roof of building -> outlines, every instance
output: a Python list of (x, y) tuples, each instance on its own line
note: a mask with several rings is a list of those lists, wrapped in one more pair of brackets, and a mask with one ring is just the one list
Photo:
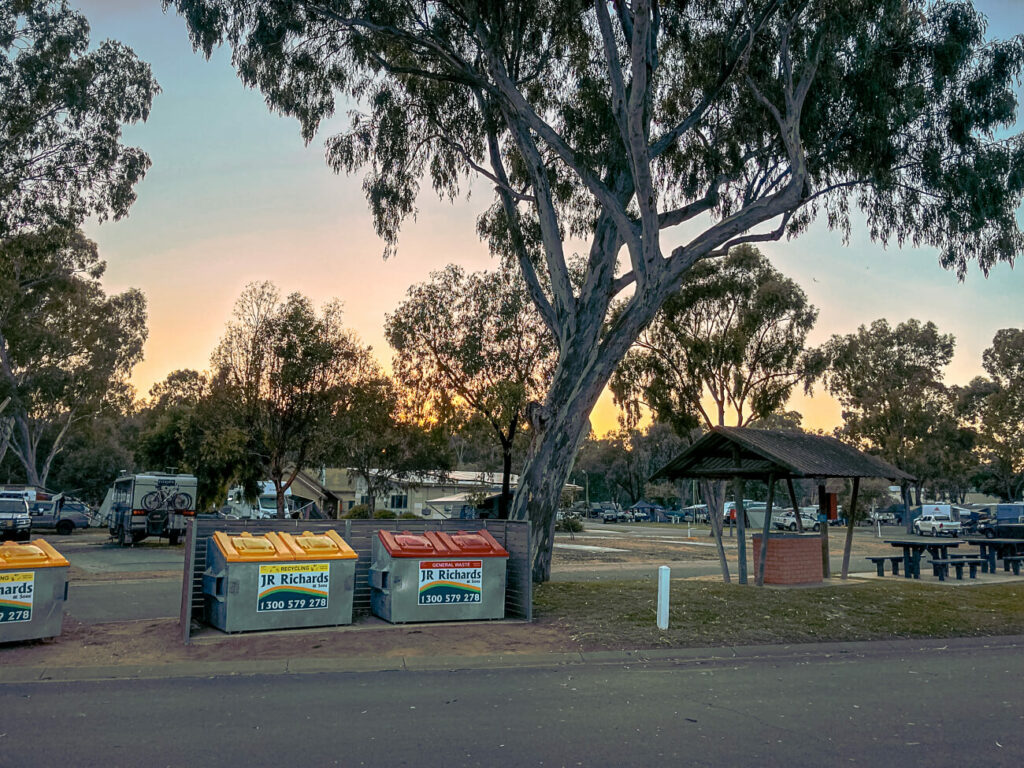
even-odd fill
[(715, 427), (654, 474), (651, 479), (701, 478), (726, 479), (737, 477), (752, 479), (766, 479), (770, 473), (777, 479), (878, 477), (898, 481), (913, 481), (913, 476), (877, 457), (867, 454), (828, 436), (785, 430), (762, 430), (734, 427)]

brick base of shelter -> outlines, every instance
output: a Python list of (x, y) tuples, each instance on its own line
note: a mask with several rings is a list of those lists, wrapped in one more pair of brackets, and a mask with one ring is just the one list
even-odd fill
[[(823, 575), (821, 540), (819, 535), (770, 535), (765, 571), (764, 584), (790, 585), (823, 583)], [(762, 536), (759, 534), (752, 537), (754, 564), (754, 574), (759, 573), (761, 552), (761, 540)]]

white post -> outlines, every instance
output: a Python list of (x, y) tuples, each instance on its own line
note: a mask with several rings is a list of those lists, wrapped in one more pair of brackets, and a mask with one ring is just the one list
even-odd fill
[(667, 566), (660, 566), (658, 574), (657, 622), (657, 625), (660, 630), (667, 630), (669, 622), (669, 603), (670, 581), (670, 568)]

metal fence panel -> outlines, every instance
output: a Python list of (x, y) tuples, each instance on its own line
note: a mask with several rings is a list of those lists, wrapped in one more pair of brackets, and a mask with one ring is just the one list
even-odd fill
[(236, 535), (246, 530), (255, 535), (273, 531), (300, 533), (304, 531), (316, 532), (331, 529), (337, 530), (357, 554), (353, 603), (353, 616), (370, 614), (370, 586), (369, 575), (372, 553), (372, 543), (379, 529), (422, 533), (429, 530), (449, 532), (487, 529), (509, 553), (506, 575), (506, 617), (532, 621), (532, 584), (530, 562), (530, 527), (527, 522), (499, 520), (244, 520), (235, 521), (197, 518), (188, 527), (186, 535), (185, 571), (182, 590), (181, 626), (184, 643), (189, 643), (192, 621), (202, 621), (204, 608), (202, 577), (206, 567), (207, 540), (216, 530)]

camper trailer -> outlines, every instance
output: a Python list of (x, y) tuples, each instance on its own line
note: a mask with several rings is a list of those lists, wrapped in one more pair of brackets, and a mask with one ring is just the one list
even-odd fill
[(155, 472), (127, 474), (118, 477), (108, 495), (110, 505), (105, 501), (108, 531), (122, 546), (140, 541), (151, 536), (166, 537), (171, 545), (176, 545), (185, 531), (186, 520), (195, 515), (196, 507), (197, 478), (192, 475)]

